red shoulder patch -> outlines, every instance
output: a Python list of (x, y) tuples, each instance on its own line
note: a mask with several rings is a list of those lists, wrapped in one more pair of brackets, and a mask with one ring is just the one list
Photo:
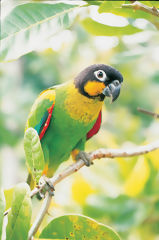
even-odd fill
[(44, 126), (39, 135), (40, 141), (42, 139), (50, 123), (50, 122), (52, 115), (53, 109), (55, 104), (53, 104), (48, 110), (48, 116), (44, 125)]
[(96, 134), (97, 134), (100, 128), (102, 120), (102, 115), (101, 110), (96, 121), (94, 125), (91, 130), (87, 133), (87, 139), (86, 137), (87, 141), (89, 139)]

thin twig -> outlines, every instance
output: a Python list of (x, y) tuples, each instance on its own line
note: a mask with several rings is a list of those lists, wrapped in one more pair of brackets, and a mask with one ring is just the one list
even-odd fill
[(28, 240), (31, 240), (34, 235), (37, 231), (47, 211), (50, 205), (52, 198), (52, 197), (47, 191), (47, 194), (45, 198), (39, 213), (29, 232), (28, 236)]
[(155, 118), (159, 118), (159, 114), (146, 110), (138, 107), (137, 109), (138, 111), (143, 113), (154, 117)]
[[(144, 154), (148, 153), (157, 149), (159, 149), (159, 141), (158, 141), (142, 146), (137, 147), (130, 149), (99, 149), (90, 153), (90, 157), (93, 162), (96, 159), (106, 158), (125, 157), (130, 157)], [(84, 166), (84, 161), (81, 159), (79, 160), (68, 167), (61, 173), (56, 175), (49, 179), (53, 186), (54, 186), (68, 176), (76, 172), (82, 167)], [(29, 232), (29, 240), (31, 240), (32, 236), (35, 234), (43, 219), (43, 218), (48, 210), (49, 206), (51, 202), (51, 197), (48, 193), (45, 200), (46, 201), (44, 201), (40, 212), (31, 228)], [(32, 197), (45, 187), (45, 183), (43, 185), (32, 190), (31, 194), (31, 198)]]
[(138, 1), (133, 2), (135, 3), (129, 4), (122, 4), (122, 8), (127, 8), (136, 10), (140, 10), (148, 13), (155, 16), (159, 17), (159, 10), (155, 7), (150, 7)]
[(158, 215), (156, 216), (152, 216), (148, 218), (143, 221), (143, 224), (153, 224), (159, 222), (159, 216)]

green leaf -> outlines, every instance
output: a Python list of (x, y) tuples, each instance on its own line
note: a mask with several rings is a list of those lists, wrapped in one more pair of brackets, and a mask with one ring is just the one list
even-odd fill
[(13, 197), (14, 188), (12, 188), (4, 190), (4, 192), (6, 203), (6, 210), (10, 208), (12, 203)]
[[(100, 12), (98, 13), (111, 13), (121, 16), (131, 18), (146, 18), (146, 19), (150, 17), (152, 16), (148, 13), (142, 11), (136, 10), (136, 11), (132, 9), (124, 8), (122, 8), (122, 6), (123, 2), (121, 1), (117, 2), (119, 1), (106, 1), (104, 2), (102, 3), (104, 4), (101, 4), (98, 11)], [(114, 3), (118, 2), (118, 4), (117, 5)]]
[(30, 190), (29, 186), (25, 183), (20, 183), (22, 184), (19, 184), (15, 187), (13, 195), (13, 200), (11, 208), (11, 210), (8, 215), (8, 224), (6, 230), (6, 240), (27, 240), (28, 236), (28, 232), (30, 227), (31, 213), (32, 212), (31, 208)]
[(142, 3), (148, 6), (153, 7), (153, 6), (157, 8), (159, 8), (159, 1), (139, 1)]
[(98, 0), (89, 0), (84, 2), (87, 2), (88, 5), (95, 5), (100, 6), (98, 5), (102, 4), (103, 1), (98, 1), (100, 0), (96, 1)]
[(71, 13), (73, 9), (77, 8), (77, 5), (71, 5), (63, 3), (52, 4), (38, 3), (26, 3), (28, 4), (23, 4), (15, 7), (3, 21), (1, 27), (1, 52), (0, 61), (6, 61), (15, 59), (23, 55), (36, 49), (38, 45), (42, 44), (42, 42), (53, 35), (61, 30), (66, 28), (70, 26), (73, 18)]
[[(67, 240), (65, 239), (67, 238), (64, 239), (60, 239), (62, 238), (58, 239), (53, 239), (47, 238), (43, 238), (39, 240)], [(38, 238), (34, 238), (34, 240), (38, 240), (40, 239)]]
[[(100, 6), (98, 10), (100, 14), (101, 13), (112, 13), (121, 16), (129, 18), (144, 18), (148, 20), (151, 20), (157, 17), (153, 16), (150, 14), (141, 10), (137, 10), (122, 7), (123, 1), (104, 1)], [(146, 5), (155, 6), (155, 7), (159, 5), (158, 3), (158, 5), (151, 3), (151, 1), (147, 1), (148, 2), (142, 2)], [(154, 1), (152, 1), (152, 2), (156, 2)], [(147, 4), (148, 3), (150, 4)], [(156, 20), (157, 22), (157, 19)]]
[(3, 219), (5, 208), (5, 200), (4, 191), (3, 193), (2, 189), (0, 189), (0, 240), (1, 238), (2, 233)]
[(83, 27), (90, 33), (97, 36), (117, 36), (126, 35), (135, 34), (133, 33), (141, 32), (142, 30), (135, 27), (131, 25), (128, 25), (124, 27), (114, 27), (99, 23), (95, 21), (90, 18), (87, 18), (82, 21), (82, 23)]
[(103, 1), (99, 8), (99, 12), (101, 13), (103, 11), (110, 11), (115, 8), (116, 9), (117, 9), (121, 8), (122, 4), (126, 3), (123, 1)]
[(54, 219), (45, 227), (40, 236), (40, 238), (48, 238), (55, 239), (59, 238), (71, 240), (77, 240), (75, 239), (82, 240), (95, 240), (99, 239), (116, 240), (120, 240), (120, 239), (116, 232), (109, 227), (105, 225), (101, 224), (90, 218), (84, 216), (78, 215), (66, 215)]
[(36, 130), (32, 128), (28, 128), (25, 133), (24, 138), (24, 147), (26, 158), (27, 165), (33, 176), (33, 177), (37, 183), (38, 182), (43, 170), (45, 166), (44, 156), (40, 141), (39, 136)]

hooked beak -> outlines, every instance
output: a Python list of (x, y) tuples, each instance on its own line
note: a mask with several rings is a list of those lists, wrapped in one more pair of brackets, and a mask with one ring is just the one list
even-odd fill
[(103, 94), (108, 97), (111, 97), (113, 103), (116, 99), (117, 99), (120, 93), (121, 84), (118, 80), (114, 80), (114, 81), (107, 85), (103, 91)]

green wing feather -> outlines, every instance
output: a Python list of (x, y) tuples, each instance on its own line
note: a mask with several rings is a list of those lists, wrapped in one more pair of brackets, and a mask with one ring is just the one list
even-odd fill
[(44, 118), (46, 114), (48, 108), (49, 109), (55, 102), (55, 89), (48, 89), (44, 91), (38, 96), (38, 97), (34, 103), (29, 114), (27, 121), (25, 130), (26, 130), (30, 127), (32, 127), (36, 129), (37, 131), (40, 130), (41, 125), (43, 124)]
[[(34, 103), (29, 114), (26, 125), (25, 132), (28, 128), (32, 127), (36, 129), (38, 133), (39, 134), (41, 126), (43, 125), (43, 120), (44, 122), (46, 117), (47, 119), (47, 109), (51, 107), (55, 101), (55, 90), (53, 89), (47, 89), (40, 94)], [(27, 182), (30, 186), (32, 190), (35, 186), (35, 182), (31, 173), (32, 172), (30, 172), (27, 179)], [(45, 162), (47, 158), (46, 155), (46, 153), (48, 151), (44, 151), (45, 158)]]

